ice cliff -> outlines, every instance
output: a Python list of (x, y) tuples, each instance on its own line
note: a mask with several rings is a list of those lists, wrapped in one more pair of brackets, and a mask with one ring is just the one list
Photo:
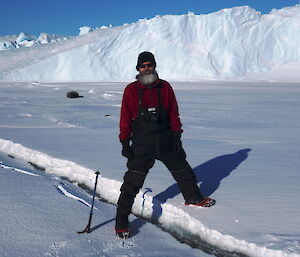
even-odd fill
[(138, 54), (142, 51), (152, 51), (156, 57), (157, 67), (160, 77), (175, 81), (195, 81), (205, 79), (227, 79), (240, 77), (250, 74), (272, 72), (280, 67), (293, 66), (291, 73), (295, 73), (295, 67), (300, 67), (300, 24), (300, 4), (278, 10), (274, 9), (268, 14), (263, 14), (247, 6), (225, 9), (206, 15), (199, 15), (192, 13), (181, 15), (171, 15), (157, 16), (151, 19), (143, 19), (131, 24), (115, 27), (102, 27), (66, 40), (49, 44), (34, 45), (30, 47), (0, 51), (0, 80), (21, 81), (130, 81), (135, 77), (136, 73), (135, 67)]

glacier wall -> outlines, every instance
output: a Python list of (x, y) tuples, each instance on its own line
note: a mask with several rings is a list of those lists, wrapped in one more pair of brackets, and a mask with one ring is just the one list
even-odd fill
[(157, 16), (149, 20), (143, 19), (138, 22), (117, 27), (102, 28), (61, 42), (29, 47), (25, 49), (12, 49), (0, 52), (0, 80), (21, 81), (132, 81), (136, 74), (135, 66), (138, 54), (146, 50), (153, 52), (156, 58), (158, 72), (161, 78), (173, 81), (194, 81), (206, 79), (226, 79), (241, 77), (251, 73), (257, 73), (268, 72), (282, 65), (292, 64), (300, 65), (300, 4), (278, 10), (273, 10), (268, 14), (262, 14), (247, 6), (225, 9), (206, 15), (197, 15), (190, 13), (183, 15), (173, 15)]

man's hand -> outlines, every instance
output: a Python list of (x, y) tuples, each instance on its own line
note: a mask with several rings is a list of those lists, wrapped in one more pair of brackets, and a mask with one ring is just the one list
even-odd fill
[(134, 158), (133, 157), (133, 153), (132, 148), (130, 145), (130, 140), (129, 138), (127, 139), (121, 140), (122, 148), (122, 155), (127, 158), (130, 159)]
[(174, 152), (178, 152), (182, 151), (181, 133), (182, 132), (177, 131), (179, 132), (173, 132), (173, 150)]

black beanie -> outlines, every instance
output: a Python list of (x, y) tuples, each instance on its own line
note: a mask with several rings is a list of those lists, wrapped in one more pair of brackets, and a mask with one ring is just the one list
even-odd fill
[(154, 55), (150, 52), (144, 51), (146, 52), (143, 52), (139, 54), (136, 68), (138, 70), (141, 64), (146, 62), (150, 62), (154, 64), (155, 68), (156, 67), (156, 63)]

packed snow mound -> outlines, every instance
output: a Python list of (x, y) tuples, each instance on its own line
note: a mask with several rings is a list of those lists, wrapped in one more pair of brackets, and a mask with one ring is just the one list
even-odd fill
[[(138, 54), (146, 50), (154, 53), (158, 65), (157, 67), (160, 77), (174, 81), (197, 81), (205, 79), (229, 79), (246, 76), (248, 74), (267, 73), (281, 66), (285, 66), (290, 63), (300, 64), (300, 5), (274, 10), (268, 14), (262, 14), (254, 9), (246, 6), (225, 9), (206, 15), (197, 15), (191, 12), (184, 15), (173, 15), (157, 16), (149, 20), (142, 19), (135, 23), (114, 27), (104, 28), (89, 32), (66, 41), (41, 47), (30, 47), (31, 51), (22, 51), (23, 49), (1, 52), (1, 59), (6, 60), (5, 64), (0, 64), (0, 80), (21, 81), (131, 81), (136, 75), (135, 67)], [(294, 80), (300, 81), (300, 75), (295, 76), (291, 71)], [(290, 73), (284, 73), (286, 79)]]
[(82, 26), (84, 27), (80, 27), (79, 29), (80, 33), (79, 31), (79, 36), (85, 35), (86, 34), (94, 30), (90, 27), (88, 26)]
[[(181, 209), (170, 204), (161, 202), (146, 194), (149, 189), (139, 192), (134, 202), (132, 213), (148, 220), (155, 220), (163, 229), (180, 237), (186, 242), (190, 241), (197, 246), (205, 244), (208, 251), (214, 253), (218, 256), (236, 256), (263, 257), (267, 256), (282, 257), (299, 257), (300, 254), (288, 253), (278, 250), (274, 250), (259, 246), (253, 243), (249, 243), (243, 240), (240, 240), (229, 235), (224, 235), (217, 231), (207, 228), (198, 220), (192, 217), (187, 213)], [(0, 152), (2, 152), (36, 165), (44, 169), (46, 173), (54, 174), (68, 179), (70, 181), (82, 185), (91, 190), (93, 189), (94, 179), (94, 171), (67, 160), (54, 158), (44, 153), (31, 149), (27, 148), (22, 145), (0, 138)], [(116, 205), (119, 197), (121, 182), (106, 178), (100, 175), (99, 183), (96, 189), (97, 194), (104, 200), (109, 203)], [(83, 200), (67, 192), (61, 185), (58, 189), (64, 194), (76, 200), (83, 201)], [(160, 206), (161, 210), (160, 216), (156, 218), (155, 209), (155, 205)], [(0, 162), (2, 167), (6, 168), (17, 169), (16, 168), (4, 165)], [(18, 169), (19, 172), (28, 172), (24, 170)], [(84, 204), (90, 205), (85, 200)]]
[(276, 10), (278, 9), (271, 9), (273, 10), (269, 13), (272, 15), (286, 17), (297, 17), (299, 18), (300, 16), (299, 7), (299, 4), (295, 6), (299, 8), (290, 7), (287, 7), (282, 9)]

